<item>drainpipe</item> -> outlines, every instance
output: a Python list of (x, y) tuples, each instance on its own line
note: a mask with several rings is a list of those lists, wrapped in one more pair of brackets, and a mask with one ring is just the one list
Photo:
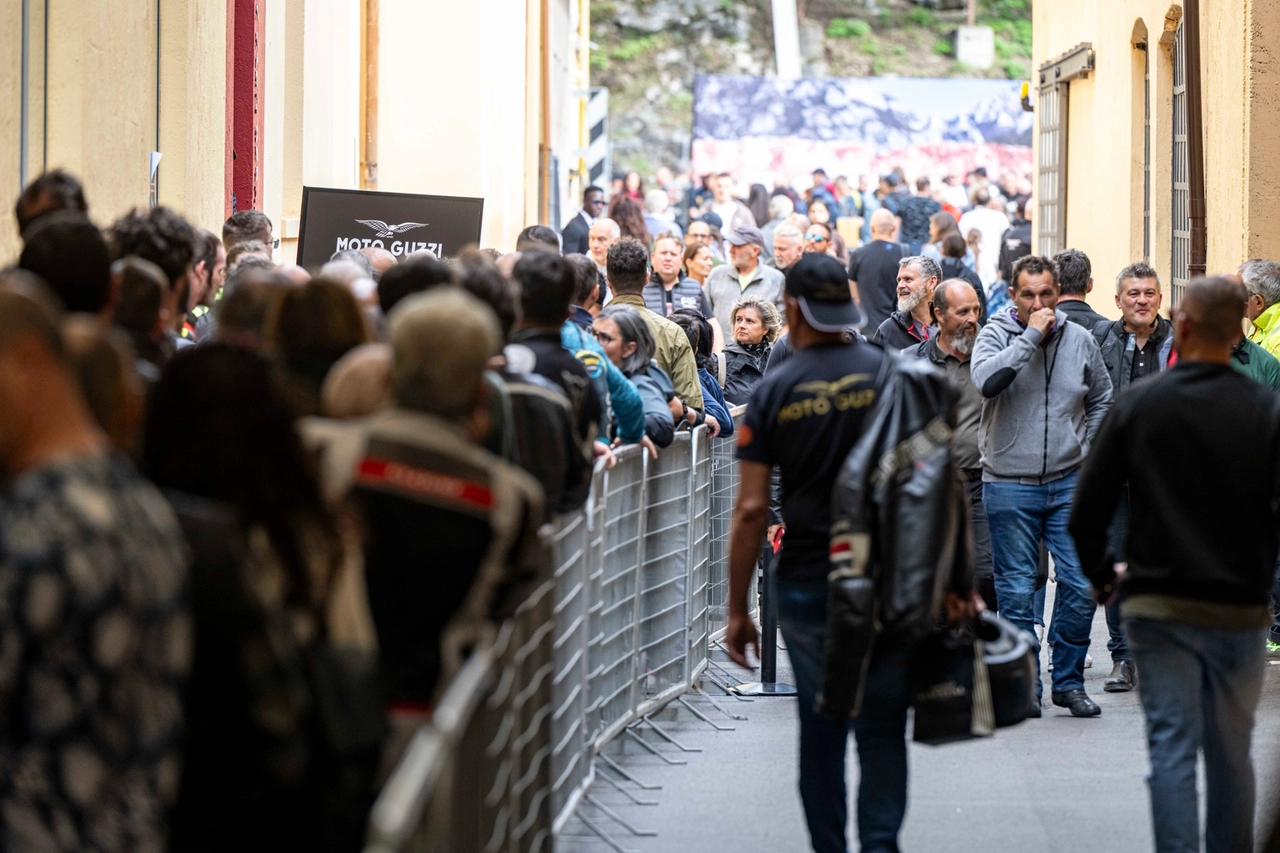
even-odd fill
[(361, 54), (360, 96), (361, 100), (360, 119), (360, 150), (359, 185), (361, 189), (377, 190), (378, 184), (378, 107), (380, 24), (380, 0), (363, 0)]
[(30, 58), (29, 43), (30, 13), (29, 0), (23, 0), (21, 10), (21, 57), (19, 171), (18, 189), (21, 193), (26, 187), (28, 168), (27, 160), (28, 154), (29, 126), (29, 62)]
[(550, 207), (551, 194), (559, 189), (551, 185), (551, 131), (549, 19), (550, 15), (550, 0), (540, 0), (539, 39), (540, 108), (539, 175), (539, 190), (538, 221), (543, 224), (550, 224)]
[(1199, 0), (1184, 0), (1184, 21), (1185, 61), (1188, 132), (1190, 258), (1189, 263), (1189, 278), (1205, 275), (1207, 256), (1207, 238), (1203, 136), (1201, 68), (1201, 53)]

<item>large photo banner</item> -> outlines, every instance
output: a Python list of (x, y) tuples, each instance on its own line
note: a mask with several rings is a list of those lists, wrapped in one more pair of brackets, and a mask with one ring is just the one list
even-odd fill
[(399, 259), (426, 248), (442, 258), (455, 255), (466, 246), (480, 242), (483, 207), (483, 199), (344, 189), (304, 187), (300, 225), (297, 263), (309, 269), (322, 265), (337, 251), (370, 247), (384, 248)]
[(1032, 114), (1021, 109), (1020, 82), (1004, 80), (887, 78), (811, 78), (795, 80), (737, 75), (699, 75), (695, 81), (692, 165), (696, 173), (727, 172), (749, 179), (771, 174), (788, 180), (817, 168), (850, 177), (883, 175), (900, 166), (907, 176), (962, 176), (976, 167), (985, 167), (992, 178), (1012, 174), (1022, 178), (1032, 173)]

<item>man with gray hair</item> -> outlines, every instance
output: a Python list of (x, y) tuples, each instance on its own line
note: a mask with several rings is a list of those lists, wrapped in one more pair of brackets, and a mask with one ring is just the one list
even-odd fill
[(372, 416), (363, 430), (351, 495), (363, 519), (368, 597), (378, 637), (382, 668), (393, 718), (406, 722), (420, 719), (460, 664), (463, 650), (477, 639), (485, 623), (511, 614), (528, 591), (524, 585), (545, 577), (547, 560), (535, 534), (545, 515), (540, 486), (529, 474), (483, 449), (477, 440), (487, 432), (485, 369), (502, 344), (498, 323), (489, 307), (458, 288), (439, 288), (403, 299), (389, 317), (394, 405)]
[[(769, 265), (783, 273), (798, 261), (804, 250), (804, 239), (803, 232), (798, 228), (785, 222), (776, 226), (772, 233), (771, 245), (773, 252), (771, 261)], [(785, 196), (778, 196), (774, 198), (780, 198), (790, 202)]]
[(1247, 291), (1246, 315), (1253, 326), (1249, 338), (1273, 356), (1280, 358), (1280, 265), (1273, 261), (1258, 259), (1252, 259), (1243, 263), (1238, 271)]
[(942, 277), (941, 271), (936, 261), (924, 256), (910, 256), (900, 260), (897, 278), (897, 307), (872, 335), (871, 342), (883, 345), (886, 349), (901, 350), (928, 341), (936, 331), (932, 324), (929, 305), (935, 288)]
[(644, 199), (644, 218), (647, 231), (654, 237), (663, 232), (669, 232), (683, 239), (683, 232), (680, 226), (676, 224), (669, 210), (670, 204), (669, 196), (665, 190), (655, 188), (646, 192)]
[[(795, 210), (794, 202), (787, 196), (783, 194), (778, 194), (771, 197), (768, 206), (769, 221), (764, 224), (761, 228), (766, 250), (766, 263), (777, 268), (773, 260), (775, 234), (777, 230)], [(794, 262), (794, 259), (787, 264)]]

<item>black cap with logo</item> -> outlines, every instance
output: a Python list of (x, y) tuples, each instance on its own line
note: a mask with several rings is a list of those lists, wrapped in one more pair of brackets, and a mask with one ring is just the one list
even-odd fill
[(840, 332), (850, 328), (860, 328), (864, 322), (863, 315), (852, 297), (847, 272), (843, 264), (827, 254), (810, 252), (805, 254), (785, 272), (785, 292), (797, 299), (804, 318), (814, 329), (824, 332)]

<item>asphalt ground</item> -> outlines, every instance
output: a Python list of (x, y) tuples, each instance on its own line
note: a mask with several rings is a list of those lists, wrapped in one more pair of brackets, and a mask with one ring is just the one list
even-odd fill
[[(1104, 614), (1097, 611), (1092, 634), (1093, 667), (1086, 670), (1086, 689), (1104, 710), (1099, 718), (1076, 719), (1062, 709), (1046, 708), (1043, 718), (998, 731), (994, 737), (938, 747), (910, 745), (910, 805), (901, 838), (903, 850), (933, 853), (1075, 853), (1082, 851), (1133, 853), (1153, 850), (1146, 776), (1148, 769), (1143, 719), (1137, 693), (1106, 694), (1101, 685), (1110, 670)], [(732, 720), (702, 697), (692, 696), (688, 702), (731, 731), (717, 731), (680, 705), (668, 708), (657, 722), (665, 732), (696, 752), (684, 752), (643, 726), (637, 732), (678, 765), (669, 764), (626, 737), (611, 745), (609, 754), (640, 781), (662, 788), (643, 791), (630, 782), (620, 782), (633, 796), (657, 803), (642, 806), (614, 787), (597, 781), (591, 792), (594, 803), (585, 803), (579, 813), (625, 850), (643, 853), (708, 853), (712, 851), (802, 853), (810, 850), (796, 784), (798, 732), (795, 699), (770, 697), (742, 703), (708, 684), (706, 691), (723, 708), (748, 719)], [(1255, 729), (1253, 754), (1258, 781), (1260, 835), (1280, 803), (1280, 666), (1269, 666)], [(556, 850), (571, 853), (614, 849), (576, 818), (560, 837)], [(848, 759), (850, 796), (859, 782), (852, 737)], [(657, 836), (636, 836), (603, 809), (641, 830), (657, 831)], [(728, 663), (722, 653), (713, 656), (743, 681), (755, 678)], [(783, 652), (778, 681), (790, 678)]]

